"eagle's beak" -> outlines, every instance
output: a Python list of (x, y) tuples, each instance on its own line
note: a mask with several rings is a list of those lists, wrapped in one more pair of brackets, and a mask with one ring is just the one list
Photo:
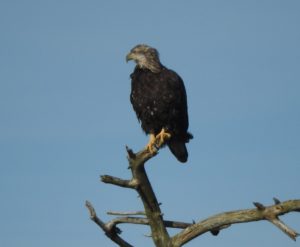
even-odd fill
[(126, 62), (127, 62), (133, 59), (133, 57), (132, 53), (128, 53), (126, 57)]

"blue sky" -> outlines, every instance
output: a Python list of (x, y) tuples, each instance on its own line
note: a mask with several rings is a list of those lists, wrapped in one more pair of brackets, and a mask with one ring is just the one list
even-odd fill
[[(103, 221), (111, 218), (104, 213), (110, 210), (127, 211), (143, 209), (135, 192), (99, 183), (99, 175), (106, 174), (128, 178), (125, 144), (138, 151), (149, 141), (141, 129), (129, 102), (130, 84), (129, 76), (135, 64), (125, 62), (126, 53), (138, 43), (146, 43), (160, 50), (162, 63), (178, 72), (185, 81), (188, 97), (190, 120), (190, 130), (195, 137), (188, 146), (190, 155), (187, 165), (179, 164), (166, 148), (146, 166), (166, 219), (186, 221), (199, 220), (223, 211), (253, 207), (252, 201), (270, 204), (274, 196), (284, 200), (300, 198), (299, 186), (300, 176), (300, 31), (300, 2), (295, 0), (224, 1), (220, 0), (168, 1), (123, 1), (35, 0), (22, 1), (1, 0), (0, 5), (0, 112), (0, 220), (0, 245), (5, 247), (66, 246), (114, 246), (89, 218), (84, 202), (90, 199)], [(244, 247), (261, 246), (298, 246), (266, 221), (233, 226), (216, 237), (207, 234), (191, 242), (185, 246), (220, 246)], [(122, 236), (135, 246), (152, 246), (147, 227), (124, 225)], [(300, 232), (300, 219), (298, 214), (291, 214), (282, 219)]]

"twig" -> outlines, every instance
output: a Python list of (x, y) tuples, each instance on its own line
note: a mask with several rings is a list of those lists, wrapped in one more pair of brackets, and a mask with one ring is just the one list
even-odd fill
[(282, 231), (289, 236), (292, 240), (296, 241), (296, 239), (299, 235), (299, 233), (298, 233), (288, 226), (286, 224), (276, 217), (274, 218), (269, 220), (270, 222), (276, 226)]
[(146, 215), (144, 211), (127, 212), (122, 212), (112, 211), (108, 211), (107, 214), (110, 215), (124, 216), (135, 215)]

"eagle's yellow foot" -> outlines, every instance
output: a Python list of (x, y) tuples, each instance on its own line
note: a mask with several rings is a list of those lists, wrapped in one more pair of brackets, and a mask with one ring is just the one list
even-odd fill
[(164, 128), (163, 127), (161, 131), (158, 135), (157, 134), (155, 138), (158, 140), (157, 145), (160, 147), (165, 141), (171, 137), (171, 134), (167, 132), (166, 132)]
[(150, 138), (148, 143), (145, 148), (150, 154), (153, 154), (157, 152), (157, 150), (155, 146), (156, 139), (154, 134), (150, 134)]

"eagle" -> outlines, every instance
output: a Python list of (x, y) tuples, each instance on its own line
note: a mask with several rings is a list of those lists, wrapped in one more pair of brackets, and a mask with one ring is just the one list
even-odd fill
[(132, 60), (137, 64), (131, 76), (131, 87), (130, 100), (134, 110), (144, 132), (150, 135), (150, 138), (146, 148), (150, 153), (155, 153), (156, 149), (155, 140), (159, 140), (159, 145), (166, 144), (177, 160), (183, 163), (187, 161), (188, 155), (186, 144), (193, 138), (192, 134), (188, 132), (189, 123), (188, 116), (187, 97), (184, 82), (178, 74), (161, 64), (158, 51), (154, 48), (144, 44), (140, 44), (132, 48), (126, 57), (126, 61)]

